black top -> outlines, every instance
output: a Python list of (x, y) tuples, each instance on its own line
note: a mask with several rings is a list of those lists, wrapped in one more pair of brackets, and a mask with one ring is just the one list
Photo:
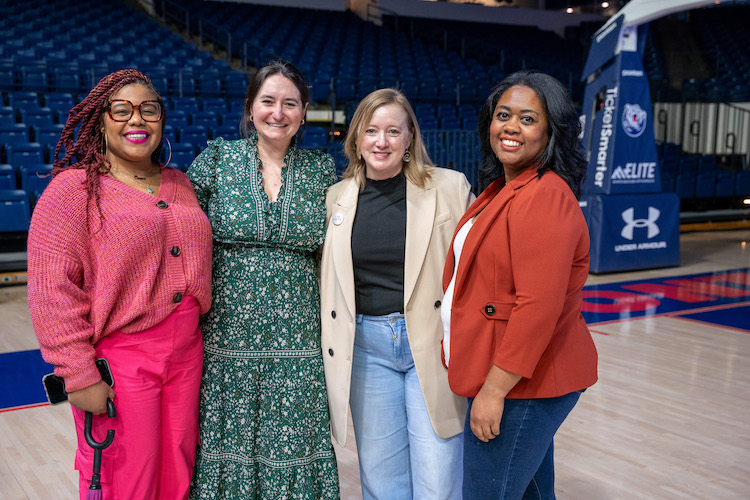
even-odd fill
[(354, 271), (357, 313), (378, 316), (404, 311), (404, 268), (406, 233), (406, 179), (403, 172), (392, 178), (383, 180), (367, 179), (365, 188), (359, 195), (356, 215), (353, 224), (351, 245)]

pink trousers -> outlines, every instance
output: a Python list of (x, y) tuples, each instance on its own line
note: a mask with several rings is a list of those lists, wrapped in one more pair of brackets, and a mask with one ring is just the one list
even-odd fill
[[(108, 429), (115, 429), (114, 443), (102, 451), (101, 476), (102, 497), (111, 500), (166, 500), (187, 498), (194, 466), (198, 431), (199, 392), (203, 358), (203, 340), (198, 324), (199, 306), (194, 297), (185, 297), (180, 306), (164, 320), (150, 329), (134, 334), (114, 333), (102, 339), (96, 346), (97, 356), (108, 360), (114, 380), (116, 418), (110, 418), (105, 414), (93, 417), (92, 434), (98, 442), (104, 441)], [(79, 484), (80, 498), (85, 499), (92, 478), (94, 453), (84, 439), (84, 412), (73, 407), (78, 443), (75, 465), (80, 474)]]

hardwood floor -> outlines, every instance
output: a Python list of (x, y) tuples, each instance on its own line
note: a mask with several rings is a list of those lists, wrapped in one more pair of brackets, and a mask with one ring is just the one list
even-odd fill
[[(659, 499), (750, 499), (750, 332), (747, 328), (704, 321), (697, 315), (655, 312), (637, 317), (622, 315), (616, 320), (590, 325), (600, 355), (598, 384), (586, 391), (556, 436), (557, 493), (560, 500)], [(75, 499), (78, 477), (72, 467), (75, 435), (68, 405), (44, 406), (0, 412), (0, 499)], [(681, 238), (681, 267), (588, 277), (590, 286), (750, 268), (750, 230), (682, 234)], [(0, 287), (0, 354), (37, 348), (26, 306), (26, 286)], [(342, 499), (361, 499), (353, 435), (346, 449), (336, 448), (340, 471)], [(728, 306), (704, 308), (727, 316), (750, 311), (750, 291), (746, 299), (738, 299)], [(0, 384), (0, 392), (13, 389), (4, 384)], [(750, 282), (739, 287), (750, 290)]]

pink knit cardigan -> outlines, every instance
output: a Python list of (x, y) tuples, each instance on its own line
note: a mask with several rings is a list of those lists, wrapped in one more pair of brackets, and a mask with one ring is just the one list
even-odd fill
[(210, 223), (199, 206), (191, 184), (183, 173), (171, 168), (164, 168), (158, 197), (144, 193), (108, 176), (102, 176), (100, 194), (101, 218), (93, 200), (87, 203), (84, 170), (72, 169), (56, 176), (44, 192), (34, 210), (28, 237), (28, 296), (33, 325), (45, 360), (55, 366), (55, 373), (64, 378), (68, 392), (91, 386), (101, 380), (94, 363), (94, 344), (112, 332), (136, 333), (156, 325), (173, 311), (184, 296), (193, 296), (199, 301), (201, 315), (209, 310), (211, 299), (211, 262), (212, 240)]

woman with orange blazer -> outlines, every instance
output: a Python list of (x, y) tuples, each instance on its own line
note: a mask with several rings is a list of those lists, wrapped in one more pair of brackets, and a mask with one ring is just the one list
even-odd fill
[(577, 401), (582, 391), (597, 381), (597, 352), (581, 313), (582, 291), (589, 269), (589, 234), (577, 200), (586, 166), (578, 141), (580, 127), (575, 109), (561, 83), (542, 73), (518, 72), (506, 78), (493, 90), (480, 113), (478, 126), (484, 159), (479, 178), (487, 186), (460, 221), (445, 266), (443, 283), (446, 293), (442, 308), (444, 331), (443, 349), (451, 390), (469, 400), (465, 426), (463, 499), (554, 499), (553, 436)]

